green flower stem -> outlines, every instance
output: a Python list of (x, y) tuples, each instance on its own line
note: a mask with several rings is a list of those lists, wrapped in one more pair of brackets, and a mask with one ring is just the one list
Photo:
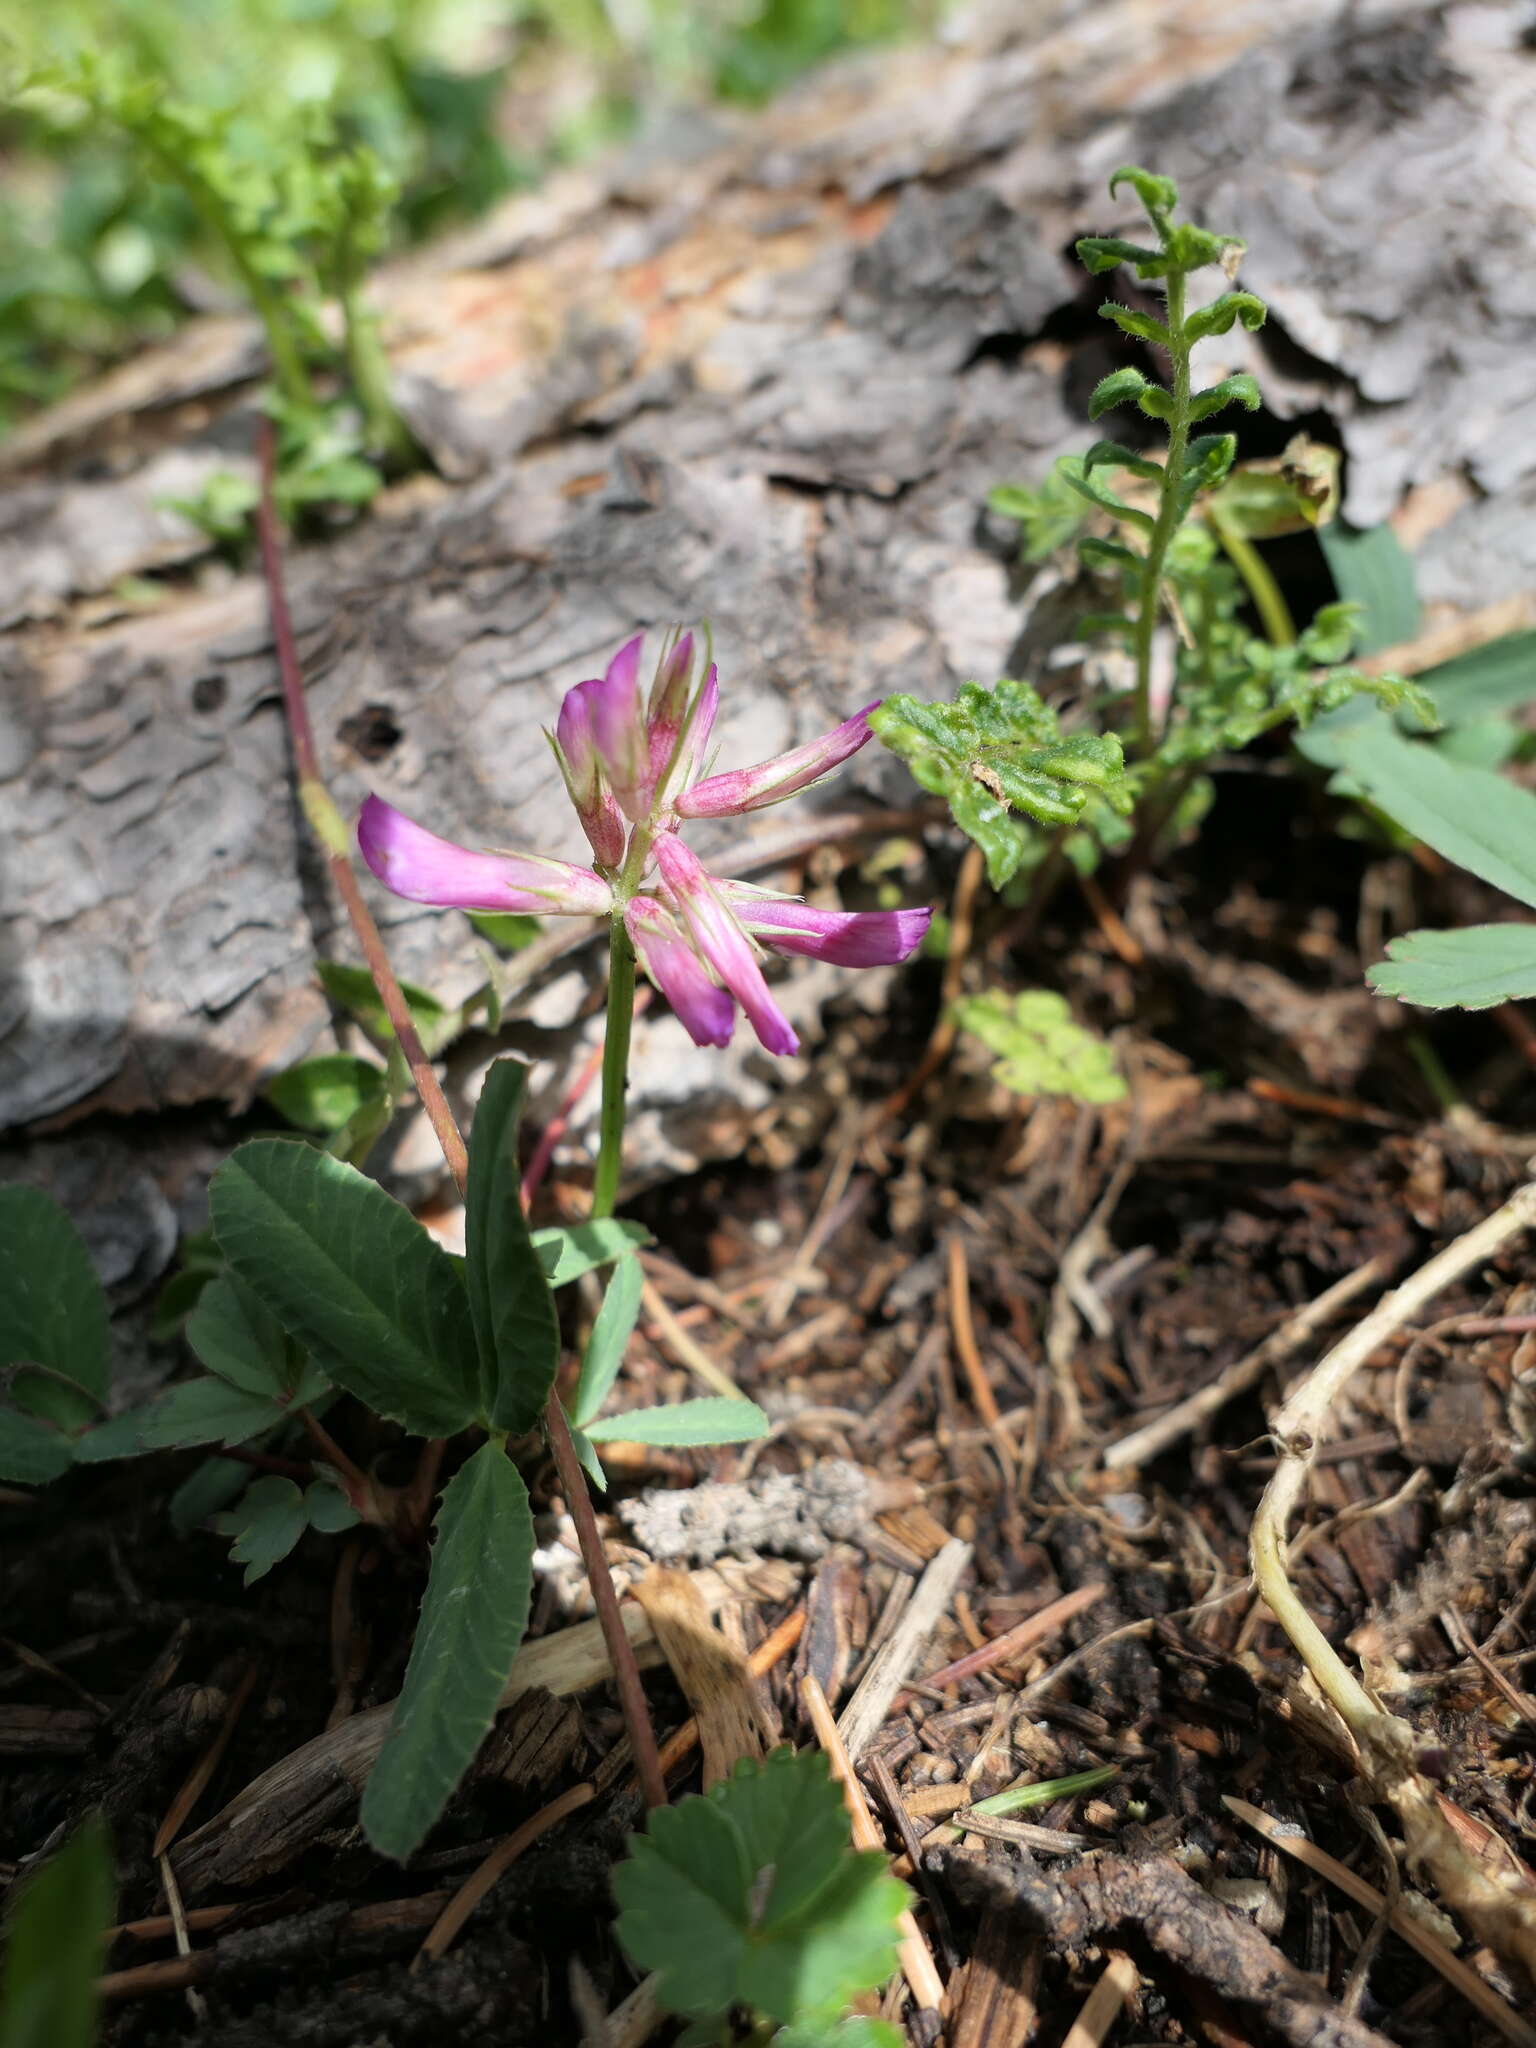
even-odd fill
[[(328, 858), (329, 867), (453, 1177), (462, 1193), (467, 1189), (468, 1149), (417, 1033), (407, 1003), (357, 881), (346, 842), (336, 843), (328, 824), (336, 816), (320, 775), (286, 595), (274, 490), (274, 447), (270, 420), (261, 419), (257, 427), (260, 480), (258, 523), (262, 563), (299, 786), (310, 797), (304, 808)], [(572, 1516), (619, 1695), (635, 1768), (647, 1806), (666, 1803), (665, 1782), (634, 1649), (625, 1627), (596, 1516), (556, 1388), (551, 1388), (543, 1419), (568, 1509)], [(611, 1171), (616, 1185), (624, 1115), (623, 1089), (634, 987), (634, 959), (621, 918), (615, 919), (613, 947), (617, 981), (620, 944), (627, 957), (629, 1000), (623, 1007)], [(443, 1448), (436, 1440), (424, 1446), (415, 1494), (418, 1511), (429, 1497)], [(616, 1032), (605, 1045), (604, 1130), (606, 1139), (611, 1115), (607, 1052)], [(615, 1016), (614, 991), (610, 985), (610, 1021)]]
[(593, 1184), (592, 1217), (603, 1218), (612, 1215), (619, 1193), (627, 1102), (627, 1077), (636, 984), (636, 958), (622, 914), (616, 912), (610, 925), (610, 964), (602, 1076), (599, 1144)]
[(1253, 544), (1221, 510), (1214, 500), (1209, 505), (1211, 524), (1226, 553), (1245, 583), (1271, 644), (1277, 647), (1294, 646), (1297, 637), (1294, 622), (1279, 586)]
[(1166, 317), (1173, 382), (1173, 414), (1169, 424), (1168, 450), (1163, 472), (1161, 499), (1142, 568), (1134, 646), (1136, 670), (1135, 699), (1135, 745), (1138, 752), (1149, 753), (1155, 744), (1151, 698), (1151, 666), (1153, 637), (1158, 615), (1164, 562), (1180, 516), (1180, 497), (1190, 429), (1191, 373), (1191, 347), (1185, 336), (1185, 276), (1175, 269), (1167, 276)]

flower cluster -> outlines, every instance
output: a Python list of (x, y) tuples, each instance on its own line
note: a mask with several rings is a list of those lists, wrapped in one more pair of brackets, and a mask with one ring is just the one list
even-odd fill
[(436, 906), (525, 913), (621, 917), (640, 963), (698, 1045), (727, 1043), (739, 1003), (767, 1051), (793, 1054), (798, 1039), (770, 992), (760, 964), (762, 948), (857, 967), (899, 963), (919, 945), (932, 913), (927, 909), (854, 913), (822, 910), (709, 874), (678, 831), (684, 820), (743, 814), (784, 800), (816, 785), (869, 740), (872, 704), (821, 738), (751, 768), (713, 775), (703, 773), (719, 695), (717, 668), (709, 662), (697, 684), (695, 638), (686, 632), (665, 646), (648, 693), (640, 685), (642, 635), (627, 641), (600, 677), (578, 683), (566, 695), (549, 742), (593, 853), (591, 868), (530, 855), (466, 849), (441, 839), (374, 796), (365, 803), (358, 825), (359, 848), (372, 872), (397, 895)]

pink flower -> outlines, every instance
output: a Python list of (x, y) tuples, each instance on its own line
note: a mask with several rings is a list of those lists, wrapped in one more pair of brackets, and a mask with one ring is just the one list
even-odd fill
[(601, 915), (612, 908), (612, 887), (590, 869), (543, 857), (471, 851), (437, 837), (377, 797), (368, 798), (360, 815), (357, 830), (359, 847), (371, 871), (398, 896), (440, 907), (541, 914)]
[(680, 817), (735, 815), (772, 805), (814, 787), (871, 738), (870, 715), (878, 706), (878, 699), (823, 737), (751, 768), (717, 775), (681, 791), (675, 806)]
[(462, 908), (610, 917), (621, 914), (640, 963), (698, 1045), (723, 1045), (731, 1038), (738, 1003), (770, 1053), (795, 1052), (797, 1036), (771, 995), (759, 961), (764, 948), (854, 967), (898, 963), (919, 946), (932, 915), (926, 908), (864, 913), (820, 910), (708, 874), (676, 829), (681, 818), (733, 815), (776, 803), (814, 786), (869, 739), (871, 705), (820, 739), (751, 768), (698, 780), (718, 707), (718, 674), (708, 659), (695, 687), (695, 636), (685, 633), (666, 644), (645, 700), (639, 686), (641, 635), (625, 643), (601, 677), (582, 681), (567, 693), (549, 741), (600, 871), (538, 857), (465, 849), (437, 837), (374, 796), (366, 802), (357, 827), (360, 850), (374, 874), (397, 894), (417, 901)]

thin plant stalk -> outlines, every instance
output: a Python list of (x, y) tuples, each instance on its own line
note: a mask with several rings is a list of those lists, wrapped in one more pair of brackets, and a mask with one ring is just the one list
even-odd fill
[(1179, 522), (1183, 473), (1189, 438), (1191, 389), (1191, 345), (1185, 337), (1185, 277), (1175, 269), (1167, 276), (1166, 311), (1173, 405), (1160, 500), (1141, 573), (1134, 643), (1135, 669), (1135, 742), (1138, 752), (1149, 753), (1155, 744), (1151, 691), (1153, 637), (1159, 613), (1162, 576), (1168, 549)]
[(628, 1067), (636, 989), (636, 956), (621, 914), (614, 916), (610, 928), (609, 977), (602, 1070), (602, 1086), (598, 1151), (594, 1174), (591, 1214), (595, 1220), (611, 1216), (618, 1198), (626, 1117)]
[[(320, 845), (450, 1171), (462, 1194), (468, 1187), (468, 1149), (422, 1043), (351, 864), (349, 835), (320, 774), (284, 585), (274, 492), (275, 453), (271, 423), (264, 419), (258, 424), (258, 459), (261, 485), (257, 516), (262, 561), (302, 808)], [(656, 1742), (633, 1649), (623, 1621), (591, 1499), (557, 1394), (551, 1389), (544, 1422), (573, 1521), (617, 1685), (636, 1771), (647, 1805), (665, 1804), (666, 1796)]]

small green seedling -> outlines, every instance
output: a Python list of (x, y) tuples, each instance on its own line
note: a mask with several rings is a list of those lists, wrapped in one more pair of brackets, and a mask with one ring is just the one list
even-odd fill
[(901, 2036), (875, 2022), (842, 2020), (852, 1999), (885, 1981), (895, 1967), (898, 1918), (910, 1899), (881, 1854), (851, 1849), (844, 1800), (820, 1753), (779, 1750), (761, 1764), (745, 1760), (708, 1792), (654, 1812), (614, 1876), (619, 1941), (638, 1968), (657, 1973), (660, 2003), (694, 2022), (681, 2039), (692, 2048), (731, 2041), (733, 2014), (748, 2015), (754, 2042), (774, 2041), (777, 2047), (895, 2048)]

